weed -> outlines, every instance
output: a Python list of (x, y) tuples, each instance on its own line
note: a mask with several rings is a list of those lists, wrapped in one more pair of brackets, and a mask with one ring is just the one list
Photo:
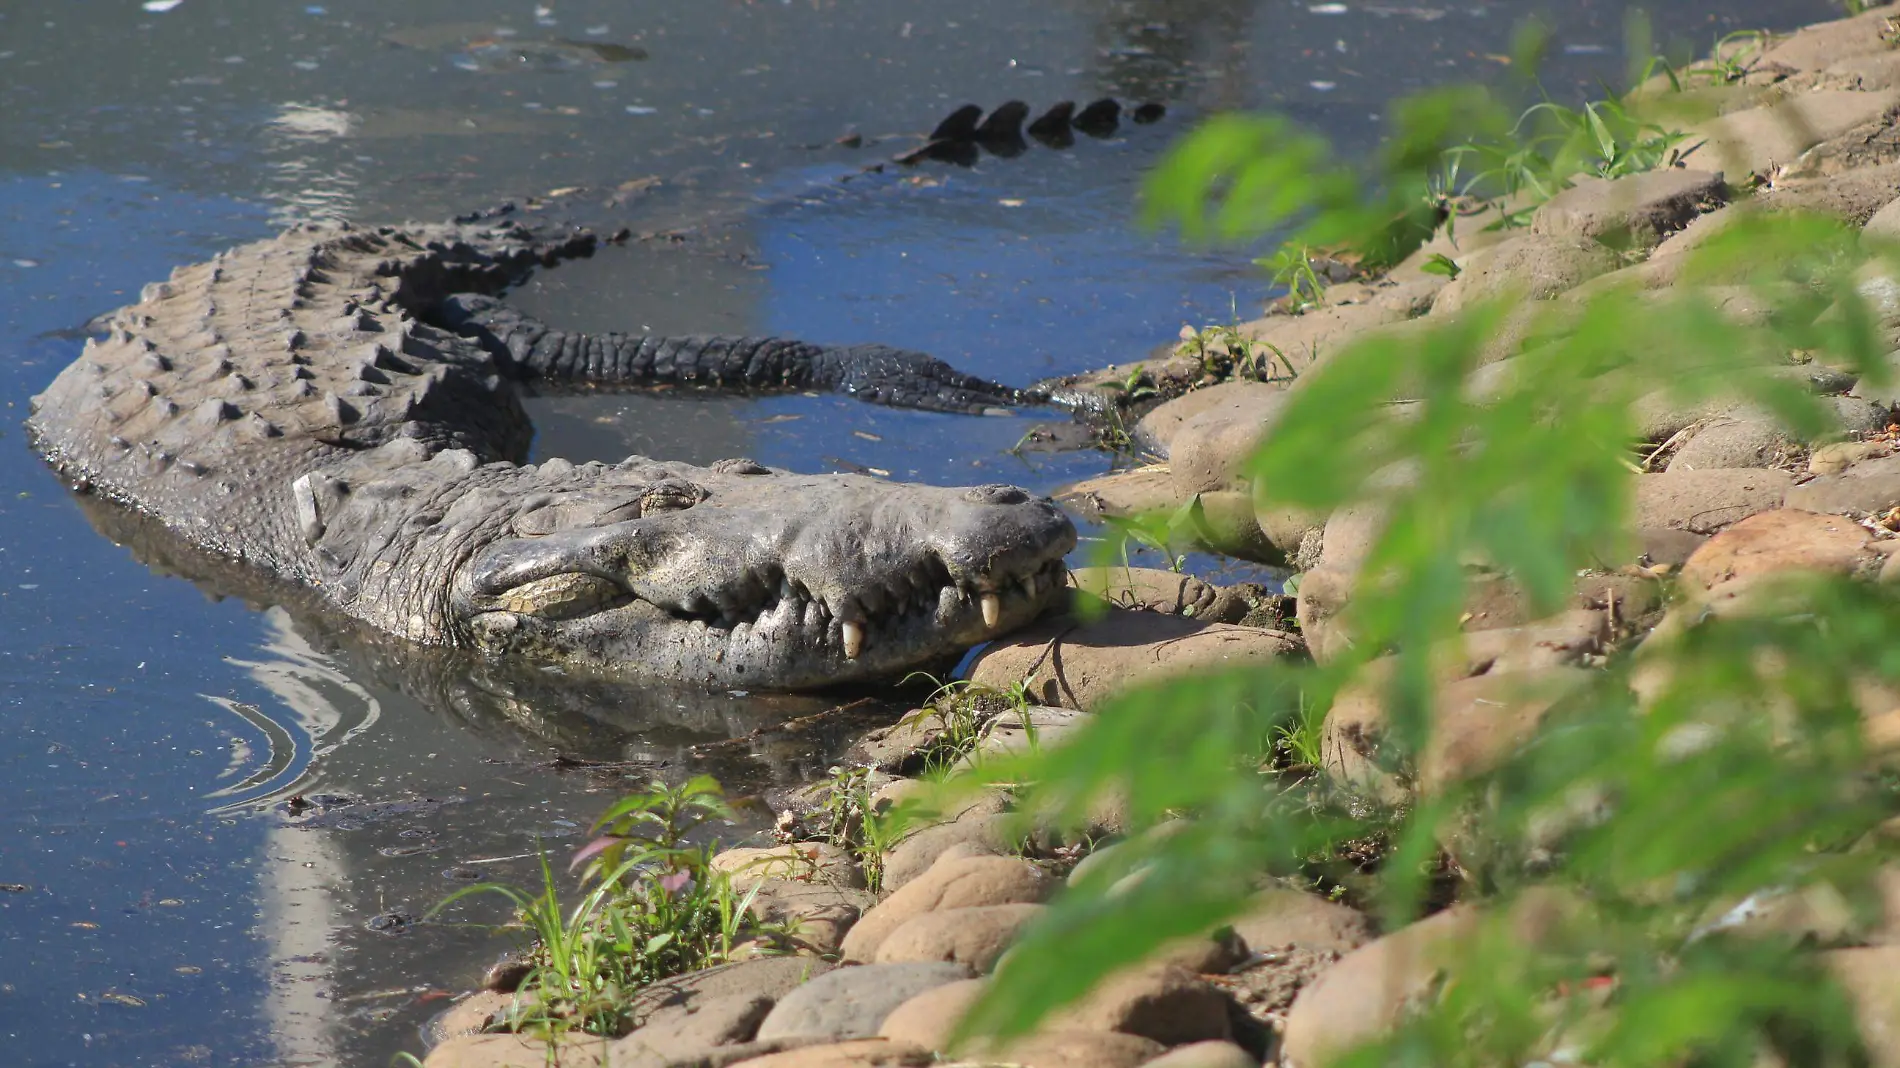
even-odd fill
[(1247, 379), (1264, 382), (1297, 380), (1298, 371), (1283, 350), (1272, 343), (1249, 337), (1236, 313), (1228, 324), (1198, 327), (1184, 326), (1176, 353), (1199, 361), (1203, 377)]
[(1511, 205), (1498, 226), (1522, 226), (1533, 209), (1570, 186), (1578, 174), (1610, 179), (1649, 171), (1671, 162), (1670, 150), (1686, 136), (1645, 119), (1618, 101), (1596, 101), (1575, 109), (1547, 100), (1528, 108), (1504, 136), (1471, 140), (1449, 149), (1447, 167), (1474, 170), (1459, 191), (1463, 195), (1501, 199)]
[(736, 943), (755, 930), (748, 911), (758, 889), (738, 894), (728, 873), (711, 868), (712, 845), (693, 845), (689, 837), (708, 823), (731, 818), (717, 785), (703, 775), (678, 786), (658, 784), (616, 802), (595, 825), (600, 835), (577, 852), (574, 864), (582, 867), (584, 892), (573, 908), (563, 908), (553, 869), (544, 852), (541, 859), (542, 885), (536, 893), (497, 883), (482, 883), (456, 892), (431, 910), (431, 916), (473, 894), (500, 896), (515, 907), (517, 919), (535, 934), (532, 969), (508, 1017), (511, 1029), (552, 1035), (572, 1030), (607, 1037), (624, 1033), (637, 1023), (631, 1016), (631, 997), (641, 986), (728, 960)]
[(1261, 263), (1266, 267), (1274, 284), (1285, 289), (1287, 305), (1294, 315), (1324, 303), (1324, 283), (1314, 265), (1314, 250), (1306, 244), (1289, 244), (1282, 247)]
[(833, 766), (830, 770), (818, 809), (821, 819), (817, 834), (820, 840), (850, 851), (858, 862), (868, 888), (875, 893), (882, 889), (883, 856), (892, 843), (887, 823), (874, 808), (869, 780), (870, 768)]
[(1438, 275), (1454, 280), (1460, 275), (1462, 270), (1456, 262), (1442, 253), (1435, 253), (1419, 268), (1426, 273)]

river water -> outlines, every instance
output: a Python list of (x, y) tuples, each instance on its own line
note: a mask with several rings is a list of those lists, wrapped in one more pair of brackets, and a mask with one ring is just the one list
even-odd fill
[[(20, 426), (30, 398), (79, 352), (86, 325), (174, 267), (305, 218), (435, 219), (509, 199), (545, 214), (654, 236), (539, 276), (517, 298), (540, 315), (581, 326), (790, 334), (816, 341), (882, 340), (928, 351), (977, 373), (1016, 383), (1140, 356), (1190, 322), (1222, 322), (1257, 307), (1264, 289), (1243, 255), (1184, 249), (1129, 224), (1137, 180), (1173, 136), (1215, 107), (1277, 106), (1355, 148), (1371, 144), (1392, 95), (1452, 79), (1495, 76), (1517, 20), (1544, 6), (1512, 0), (1314, 3), (1279, 0), (968, 0), (706, 0), (637, 6), (600, 0), (155, 0), (3, 0), (0, 10), (0, 799), (0, 1058), (13, 1065), (384, 1065), (507, 941), (475, 926), (408, 922), (473, 878), (532, 879), (538, 849), (559, 854), (630, 777), (687, 766), (687, 748), (830, 706), (827, 700), (616, 690), (430, 658), (272, 606), (270, 592), (171, 556), (123, 517), (73, 498), (28, 450)], [(867, 469), (930, 482), (1013, 481), (1041, 490), (1106, 469), (1104, 455), (1010, 453), (1034, 418), (964, 419), (878, 409), (841, 398), (695, 399), (623, 396), (537, 399), (537, 454), (616, 460), (633, 452), (700, 461), (738, 454), (801, 470)], [(1104, 97), (1168, 105), (1164, 120), (1013, 157), (866, 170), (907, 148), (957, 105)], [(1574, 0), (1544, 12), (1556, 31), (1545, 84), (1560, 97), (1621, 73), (1624, 3)], [(1669, 0), (1656, 15), (1657, 38), (1693, 50), (1740, 26), (1790, 27), (1835, 13), (1823, 0)], [(826, 739), (768, 737), (711, 766), (752, 787), (822, 772)], [(594, 770), (549, 763), (554, 754), (619, 763)]]

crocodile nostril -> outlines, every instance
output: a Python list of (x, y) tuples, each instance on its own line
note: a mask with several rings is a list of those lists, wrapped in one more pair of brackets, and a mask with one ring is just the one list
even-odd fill
[(964, 495), (966, 500), (976, 504), (999, 505), (1012, 505), (1025, 503), (1030, 500), (1030, 495), (1021, 488), (1009, 485), (994, 484), (970, 488)]

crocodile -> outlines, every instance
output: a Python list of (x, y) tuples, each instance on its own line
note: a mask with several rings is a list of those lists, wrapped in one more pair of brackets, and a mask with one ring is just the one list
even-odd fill
[(179, 270), (142, 291), (31, 404), (29, 439), (75, 488), (144, 514), (186, 543), (311, 593), (326, 607), (410, 642), (472, 650), (485, 656), (694, 684), (794, 691), (889, 676), (940, 661), (1032, 619), (1060, 597), (1075, 529), (1053, 502), (1013, 486), (929, 487), (848, 474), (802, 475), (735, 458), (703, 467), (636, 456), (619, 463), (525, 462), (532, 428), (519, 399), (526, 388), (634, 388), (661, 384), (742, 391), (833, 389), (879, 404), (981, 414), (1034, 398), (913, 352), (879, 345), (819, 346), (785, 339), (563, 332), (512, 309), (496, 298), (534, 269), (595, 252), (597, 239), (585, 230), (530, 229), (500, 213), (408, 228), (313, 222)]

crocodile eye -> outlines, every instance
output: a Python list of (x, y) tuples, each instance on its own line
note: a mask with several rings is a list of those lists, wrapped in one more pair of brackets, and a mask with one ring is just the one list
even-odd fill
[(704, 489), (690, 482), (678, 479), (665, 479), (649, 487), (641, 497), (640, 510), (642, 516), (665, 512), (689, 509), (708, 496)]
[(498, 598), (500, 608), (517, 613), (556, 621), (571, 619), (629, 602), (634, 598), (622, 587), (606, 579), (582, 573), (564, 573), (536, 580), (510, 589)]

